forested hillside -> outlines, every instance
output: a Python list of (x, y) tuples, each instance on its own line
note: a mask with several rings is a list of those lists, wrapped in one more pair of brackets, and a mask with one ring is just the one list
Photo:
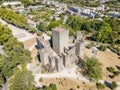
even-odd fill
[(0, 85), (4, 83), (5, 81), (5, 77), (9, 77), (8, 78), (13, 75), (14, 70), (16, 69), (19, 64), (24, 64), (28, 62), (30, 62), (31, 58), (31, 56), (30, 51), (24, 49), (24, 47), (22, 43), (18, 41), (17, 40), (17, 39), (12, 36), (12, 32), (11, 31), (7, 26), (0, 24), (0, 45), (4, 46), (3, 47), (3, 49), (5, 53), (5, 55), (1, 55), (0, 53)]
[(15, 26), (26, 29), (31, 31), (35, 31), (32, 27), (31, 29), (27, 22), (27, 19), (23, 16), (20, 15), (16, 13), (11, 10), (6, 9), (4, 8), (0, 8), (0, 17), (7, 22), (14, 25)]
[(110, 44), (110, 47), (108, 48), (112, 49), (114, 49), (112, 48), (116, 49), (117, 54), (120, 54), (120, 21), (114, 18), (103, 18), (103, 21), (100, 21), (96, 19), (92, 20), (85, 19), (78, 16), (69, 16), (66, 23), (67, 26), (70, 27), (70, 35), (74, 35), (77, 31), (81, 30), (92, 35), (89, 39), (93, 41), (102, 42), (100, 43)]

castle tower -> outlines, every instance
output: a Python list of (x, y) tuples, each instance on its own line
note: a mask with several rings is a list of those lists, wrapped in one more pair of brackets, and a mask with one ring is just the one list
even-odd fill
[(76, 34), (76, 40), (82, 40), (83, 38), (83, 33), (80, 31), (79, 30)]
[(85, 46), (83, 41), (77, 41), (76, 44), (76, 48), (75, 52), (76, 56), (81, 57), (79, 58), (83, 58), (84, 52), (84, 50)]
[(71, 68), (71, 64), (73, 64), (71, 62), (70, 55), (69, 55), (65, 53), (62, 54), (63, 63), (64, 67), (69, 68)]
[(49, 62), (48, 56), (49, 56), (48, 52), (44, 49), (43, 48), (40, 52), (40, 56), (41, 62), (42, 65), (46, 65), (50, 63)]
[(60, 53), (64, 52), (64, 48), (68, 48), (68, 44), (69, 34), (69, 30), (67, 30), (61, 27), (56, 27), (58, 28), (54, 28), (52, 31), (52, 38), (53, 46), (53, 50), (58, 54), (62, 54)]
[(59, 57), (55, 57), (55, 61), (56, 69), (58, 72), (63, 70), (63, 62), (61, 58)]

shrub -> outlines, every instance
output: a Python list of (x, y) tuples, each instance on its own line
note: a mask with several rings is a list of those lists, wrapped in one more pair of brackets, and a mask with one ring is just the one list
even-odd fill
[(116, 64), (117, 69), (120, 70), (120, 66), (117, 66)]
[(25, 17), (15, 13), (14, 11), (3, 8), (0, 8), (0, 17), (6, 21), (7, 23), (11, 23), (11, 24), (16, 26), (20, 28), (23, 28), (28, 30), (29, 28), (29, 24), (28, 26), (27, 19)]
[(93, 47), (94, 46), (94, 42), (92, 42), (86, 47), (89, 49)]
[(118, 55), (120, 55), (120, 48), (118, 47), (115, 48)]
[(118, 85), (117, 84), (114, 80), (110, 85), (110, 88), (113, 89), (117, 88)]
[(96, 83), (97, 88), (100, 89), (104, 89), (105, 87), (105, 85), (101, 83)]
[(114, 75), (117, 76), (120, 74), (120, 71), (117, 71), (113, 72)]
[(114, 79), (115, 76), (114, 75), (110, 75), (108, 76), (112, 79)]
[(50, 30), (51, 30), (56, 27), (60, 26), (60, 23), (57, 21), (52, 21), (48, 26)]
[(107, 47), (113, 52), (119, 55), (120, 55), (120, 48), (118, 47), (112, 46)]
[(80, 86), (77, 86), (77, 88), (80, 88)]
[(99, 48), (101, 51), (104, 51), (108, 48), (104, 45), (100, 45)]
[(44, 33), (41, 32), (37, 32), (37, 35), (40, 36)]
[(45, 90), (57, 90), (57, 88), (55, 84), (50, 84), (50, 86), (42, 88)]
[(42, 70), (41, 73), (44, 74), (45, 72), (45, 70)]
[(30, 26), (29, 31), (31, 33), (35, 33), (36, 31), (36, 29), (35, 28), (31, 28)]
[(43, 78), (40, 78), (39, 81), (42, 82), (43, 82)]
[(113, 67), (107, 67), (107, 70), (112, 73), (116, 71), (115, 70)]

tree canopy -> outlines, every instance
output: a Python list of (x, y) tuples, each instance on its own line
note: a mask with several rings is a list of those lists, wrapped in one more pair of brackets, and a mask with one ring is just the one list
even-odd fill
[(57, 21), (52, 21), (48, 26), (49, 29), (51, 30), (56, 27), (60, 25), (61, 24)]
[(40, 31), (46, 32), (45, 31), (47, 30), (47, 26), (45, 26), (45, 24), (41, 22), (37, 25), (37, 29)]
[(31, 60), (31, 56), (30, 51), (29, 52), (26, 48), (25, 50), (24, 47), (22, 43), (18, 41), (17, 40), (17, 39), (12, 36), (12, 32), (11, 31), (8, 27), (4, 25), (3, 27), (1, 23), (0, 25), (0, 45), (4, 46), (3, 47), (3, 49), (5, 53), (5, 55), (0, 55), (0, 83), (1, 81), (0, 85), (1, 84), (4, 82), (4, 78), (6, 77), (10, 78), (9, 77), (14, 74), (13, 73), (14, 69), (18, 66), (16, 65), (23, 64), (24, 64), (30, 61)]
[(103, 21), (103, 25), (101, 26), (99, 31), (97, 32), (96, 39), (98, 42), (109, 43), (111, 43), (112, 35), (112, 30), (109, 24), (104, 22)]
[(33, 77), (31, 72), (25, 69), (25, 70), (20, 71), (20, 70), (13, 76), (15, 77), (11, 79), (10, 82), (10, 90), (35, 90), (34, 81)]
[(55, 1), (64, 2), (68, 4), (75, 4), (79, 6), (98, 6), (99, 4), (99, 2), (98, 1), (94, 2), (92, 1), (94, 0), (57, 0)]
[[(8, 23), (12, 24), (20, 28), (23, 28), (28, 30), (33, 31), (33, 28), (32, 28), (28, 25), (27, 20), (25, 17), (18, 14), (11, 10), (3, 8), (0, 8), (0, 17)], [(35, 30), (34, 29), (34, 31), (35, 31)]]
[(74, 16), (70, 15), (69, 17), (68, 15), (68, 18), (66, 22), (66, 26), (70, 28), (70, 34), (73, 35), (78, 31), (82, 30), (86, 32), (91, 34), (91, 40), (93, 40), (99, 42), (110, 44), (120, 44), (120, 21), (114, 18), (103, 18), (103, 21), (97, 20), (98, 19), (91, 20), (82, 18), (79, 16)]
[(85, 74), (85, 75), (93, 80), (98, 81), (100, 79), (102, 79), (102, 72), (101, 65), (100, 61), (99, 63), (97, 59), (92, 57), (93, 58), (88, 58), (87, 56), (84, 61), (82, 61), (83, 74)]

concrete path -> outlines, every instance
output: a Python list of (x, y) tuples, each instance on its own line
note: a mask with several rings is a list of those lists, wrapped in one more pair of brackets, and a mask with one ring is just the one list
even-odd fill
[(37, 35), (33, 35), (25, 30), (26, 29), (22, 29), (12, 25), (13, 24), (8, 24), (8, 23), (1, 19), (0, 18), (0, 22), (4, 25), (8, 25), (8, 26), (12, 31), (13, 36), (17, 38), (17, 40), (23, 42), (30, 39), (35, 37)]
[[(42, 86), (39, 81), (41, 77), (42, 78), (58, 78), (65, 77), (63, 78), (67, 77), (65, 78), (70, 78), (82, 81), (89, 82), (89, 80), (84, 77), (80, 74), (77, 74), (76, 72), (77, 66), (73, 67), (75, 68), (69, 69), (65, 69), (61, 72), (54, 73), (42, 74), (39, 72), (40, 73), (36, 72), (38, 73), (34, 72), (33, 73), (33, 74), (35, 78), (34, 79), (36, 83), (36, 87), (37, 86), (41, 87)], [(27, 67), (30, 71), (31, 68), (31, 64), (28, 64)], [(35, 69), (34, 68), (34, 70), (35, 70)]]
[(37, 44), (38, 43), (34, 43), (29, 49), (31, 52), (33, 49)]

